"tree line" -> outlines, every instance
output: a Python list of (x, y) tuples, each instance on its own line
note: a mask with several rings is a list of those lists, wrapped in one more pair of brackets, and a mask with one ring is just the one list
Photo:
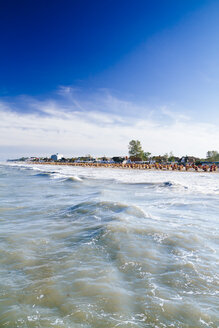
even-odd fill
[[(149, 152), (145, 152), (142, 147), (141, 142), (138, 140), (131, 140), (129, 143), (128, 148), (129, 152), (129, 156), (132, 161), (148, 161), (149, 159), (154, 160), (157, 162), (170, 162), (179, 161), (180, 159), (179, 157), (175, 156), (172, 152), (164, 154), (165, 155), (153, 156), (151, 158), (151, 153)], [(201, 159), (197, 158), (194, 156), (189, 156), (197, 160), (204, 161), (215, 162), (219, 161), (219, 153), (215, 150), (211, 150), (213, 151), (207, 151), (206, 157), (205, 159)], [(188, 156), (184, 156), (185, 158), (189, 158)]]

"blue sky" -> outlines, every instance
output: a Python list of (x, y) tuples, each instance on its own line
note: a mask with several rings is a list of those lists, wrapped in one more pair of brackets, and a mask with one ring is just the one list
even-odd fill
[(0, 20), (0, 113), (1, 117), (0, 130), (0, 157), (35, 154), (49, 154), (55, 151), (70, 155), (76, 155), (90, 153), (94, 155), (109, 155), (126, 154), (129, 140), (137, 138), (141, 141), (146, 151), (158, 154), (172, 151), (177, 155), (193, 154), (204, 157), (208, 149), (219, 149), (219, 133), (217, 129), (219, 122), (219, 2), (215, 0), (134, 0), (76, 1), (72, 0), (34, 1), (23, 0), (17, 1), (1, 1)]

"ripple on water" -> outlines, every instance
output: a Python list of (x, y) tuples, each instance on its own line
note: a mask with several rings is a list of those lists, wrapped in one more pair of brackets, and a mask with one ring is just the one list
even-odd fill
[[(193, 327), (201, 328), (208, 327), (215, 328), (219, 326), (218, 305), (219, 277), (218, 266), (218, 244), (219, 232), (215, 224), (219, 207), (215, 197), (197, 193), (198, 187), (193, 195), (187, 191), (192, 189), (185, 173), (185, 182), (175, 174), (166, 176), (161, 179), (162, 173), (159, 177), (152, 172), (147, 178), (153, 180), (143, 184), (124, 184), (128, 179), (128, 174), (110, 170), (110, 182), (99, 178), (103, 171), (87, 171), (79, 170), (65, 171), (48, 168), (48, 174), (32, 176), (32, 170), (18, 170), (10, 168), (10, 174), (5, 174), (2, 188), (7, 188), (7, 182), (13, 171), (13, 180), (10, 180), (10, 189), (14, 188), (13, 197), (20, 200), (21, 206), (14, 211), (14, 206), (3, 206), (0, 236), (0, 327), (66, 327), (95, 328), (110, 327), (151, 327), (155, 328), (172, 327), (184, 328)], [(134, 183), (144, 177), (142, 173), (134, 172)], [(201, 180), (208, 181), (208, 177), (194, 180), (201, 185)], [(62, 180), (53, 179), (55, 174), (62, 176)], [(93, 178), (93, 181), (84, 179), (82, 174)], [(25, 177), (30, 183), (25, 184), (21, 183)], [(78, 180), (73, 177), (80, 177), (83, 181)], [(188, 190), (182, 186), (190, 185)], [(10, 191), (4, 189), (4, 195)], [(19, 180), (19, 191), (16, 186)]]

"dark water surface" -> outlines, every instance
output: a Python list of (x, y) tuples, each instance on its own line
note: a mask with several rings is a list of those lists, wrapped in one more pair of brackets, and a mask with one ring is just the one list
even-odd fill
[(156, 328), (171, 327), (219, 327), (219, 174), (175, 172), (154, 172), (123, 169), (82, 168), (27, 165), (0, 165), (0, 327), (47, 327), (99, 328), (108, 327), (152, 327)]

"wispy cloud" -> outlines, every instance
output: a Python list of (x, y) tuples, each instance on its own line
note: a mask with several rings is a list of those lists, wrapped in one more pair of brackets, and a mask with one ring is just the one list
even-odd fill
[(192, 154), (203, 157), (208, 149), (219, 149), (219, 131), (214, 124), (195, 122), (182, 114), (177, 114), (165, 107), (159, 109), (160, 116), (154, 117), (151, 109), (128, 101), (119, 99), (108, 92), (99, 93), (87, 98), (77, 97), (74, 90), (62, 87), (59, 91), (62, 99), (48, 99), (41, 101), (35, 98), (23, 98), (23, 103), (27, 110), (20, 111), (22, 103), (14, 101), (0, 102), (0, 147), (21, 147), (31, 149), (49, 153), (55, 149), (67, 155), (76, 155), (88, 153), (95, 155), (105, 155), (127, 154), (127, 144), (132, 139), (140, 139), (145, 150), (157, 155), (172, 151), (177, 155)]
[(181, 113), (177, 113), (171, 110), (166, 106), (162, 106), (164, 107), (161, 107), (161, 111), (163, 114), (164, 115), (176, 122), (187, 121), (191, 120), (191, 118), (187, 115)]

